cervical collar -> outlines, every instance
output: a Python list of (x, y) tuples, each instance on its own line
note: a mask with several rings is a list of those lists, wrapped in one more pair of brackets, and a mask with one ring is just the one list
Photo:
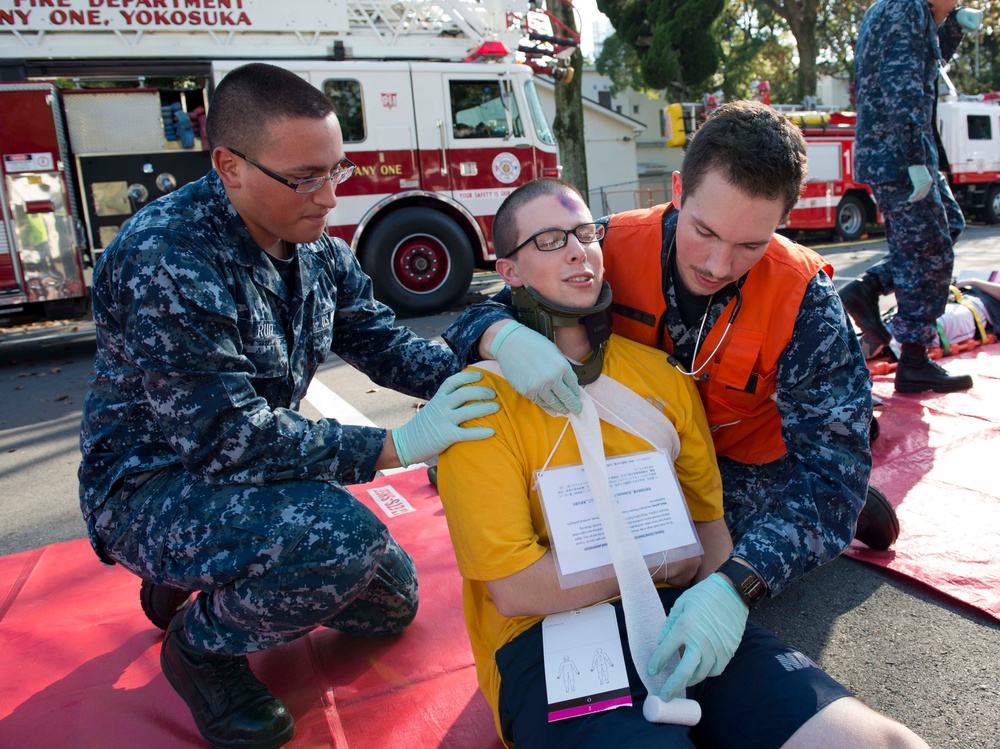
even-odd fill
[(611, 333), (611, 315), (610, 308), (612, 297), (610, 286), (605, 281), (596, 304), (589, 308), (569, 308), (556, 305), (539, 295), (530, 287), (519, 287), (511, 289), (516, 317), (519, 322), (554, 341), (554, 328), (584, 326), (593, 352), (591, 359), (585, 364), (571, 364), (581, 385), (585, 385), (597, 379), (601, 372), (606, 345)]

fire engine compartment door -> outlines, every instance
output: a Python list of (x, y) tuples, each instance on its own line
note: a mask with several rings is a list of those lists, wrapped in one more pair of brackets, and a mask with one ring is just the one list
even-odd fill
[(149, 202), (205, 175), (211, 167), (209, 151), (167, 139), (164, 123), (164, 101), (159, 90), (148, 88), (126, 88), (122, 89), (81, 89), (64, 91), (63, 98), (70, 137), (76, 157), (76, 170), (90, 246), (97, 252), (105, 249), (128, 218)]
[(146, 154), (94, 154), (77, 156), (77, 168), (86, 214), (87, 229), (91, 245), (96, 251), (105, 249), (118, 232), (122, 224), (146, 204), (188, 183), (204, 177), (212, 167), (208, 151), (192, 150), (188, 151), (170, 151)]
[(821, 214), (812, 213), (812, 220), (821, 220), (826, 223), (834, 221), (834, 212), (840, 199), (839, 194), (844, 191), (836, 189), (844, 177), (844, 165), (841, 158), (842, 152), (841, 143), (836, 141), (819, 143), (807, 141), (807, 156), (809, 167), (807, 183), (811, 185), (826, 184), (822, 197), (816, 196), (815, 192), (807, 187), (805, 192), (813, 196), (800, 201), (800, 205), (805, 202), (805, 208), (821, 210)]
[(47, 301), (81, 296), (84, 292), (73, 227), (72, 202), (64, 173), (64, 142), (53, 85), (46, 83), (9, 83), (0, 85), (0, 171), (3, 183), (0, 195), (3, 199), (2, 222), (0, 229), (0, 292), (8, 303), (14, 302), (14, 295), (24, 301)]
[[(522, 93), (507, 74), (492, 71), (490, 66), (463, 65), (436, 75), (437, 95), (444, 98), (444, 121), (436, 125), (439, 154), (433, 154), (424, 137), (420, 138), (422, 159), (426, 153), (432, 161), (425, 164), (424, 174), (429, 178), (447, 180), (453, 197), (477, 216), (493, 216), (499, 201), (520, 184), (535, 177), (534, 149), (526, 126), (530, 126), (530, 114), (525, 107)], [(414, 90), (434, 89), (434, 82), (424, 80), (425, 72), (414, 72)], [(434, 174), (431, 164), (448, 173), (442, 177)], [(422, 94), (415, 94), (416, 101), (421, 101)]]
[(808, 182), (840, 182), (843, 178), (841, 158), (841, 144), (837, 142), (821, 143), (807, 142), (807, 155), (809, 167)]
[(15, 243), (22, 270), (27, 301), (38, 302), (79, 297), (83, 294), (83, 281), (72, 238), (72, 229), (61, 174), (56, 172), (8, 174), (4, 180), (13, 222)]
[[(13, 224), (9, 209), (9, 204), (2, 180), (0, 180), (0, 296), (7, 304), (23, 302), (24, 297), (20, 296), (19, 269), (15, 260), (15, 242), (12, 234), (13, 230)], [(11, 299), (11, 295), (18, 295), (18, 299)]]

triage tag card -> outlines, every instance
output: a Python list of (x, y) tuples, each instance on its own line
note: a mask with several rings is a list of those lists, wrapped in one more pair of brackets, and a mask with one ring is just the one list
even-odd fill
[(607, 602), (586, 608), (547, 616), (542, 622), (544, 668), (548, 703), (548, 723), (579, 716), (632, 705), (621, 642), (614, 607)]
[[(610, 458), (606, 461), (609, 488), (644, 556), (683, 549), (685, 553), (674, 555), (677, 559), (700, 554), (702, 549), (670, 459), (662, 451), (649, 451)], [(549, 469), (536, 473), (537, 486), (560, 575), (566, 576), (610, 565), (612, 560), (598, 512), (583, 466), (578, 464)]]

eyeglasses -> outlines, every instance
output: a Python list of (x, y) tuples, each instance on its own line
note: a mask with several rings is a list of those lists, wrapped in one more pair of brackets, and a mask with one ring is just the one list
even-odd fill
[(328, 181), (332, 181), (335, 187), (350, 178), (355, 171), (356, 165), (345, 157), (341, 159), (334, 171), (329, 176), (313, 177), (294, 181), (290, 181), (237, 150), (227, 146), (230, 152), (250, 163), (266, 175), (292, 189), (298, 194), (308, 194), (319, 190)]
[(553, 229), (537, 233), (513, 249), (506, 257), (510, 258), (521, 249), (533, 242), (539, 251), (548, 252), (559, 250), (566, 246), (570, 234), (575, 235), (582, 245), (598, 242), (604, 238), (606, 229), (605, 225), (600, 223), (586, 223), (578, 226), (571, 230)]

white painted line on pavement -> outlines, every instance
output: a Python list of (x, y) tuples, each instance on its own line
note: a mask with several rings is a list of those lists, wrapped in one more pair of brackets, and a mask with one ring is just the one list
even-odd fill
[[(324, 418), (332, 418), (344, 424), (373, 427), (378, 427), (375, 423), (337, 394), (314, 377), (308, 388), (305, 398)], [(387, 469), (379, 471), (379, 475), (388, 475), (421, 466), (426, 464), (421, 463), (413, 466), (402, 468)]]
[(377, 426), (362, 413), (329, 388), (321, 383), (318, 379), (314, 378), (310, 384), (305, 397), (308, 402), (321, 413), (324, 418), (332, 418), (344, 424), (373, 427)]

